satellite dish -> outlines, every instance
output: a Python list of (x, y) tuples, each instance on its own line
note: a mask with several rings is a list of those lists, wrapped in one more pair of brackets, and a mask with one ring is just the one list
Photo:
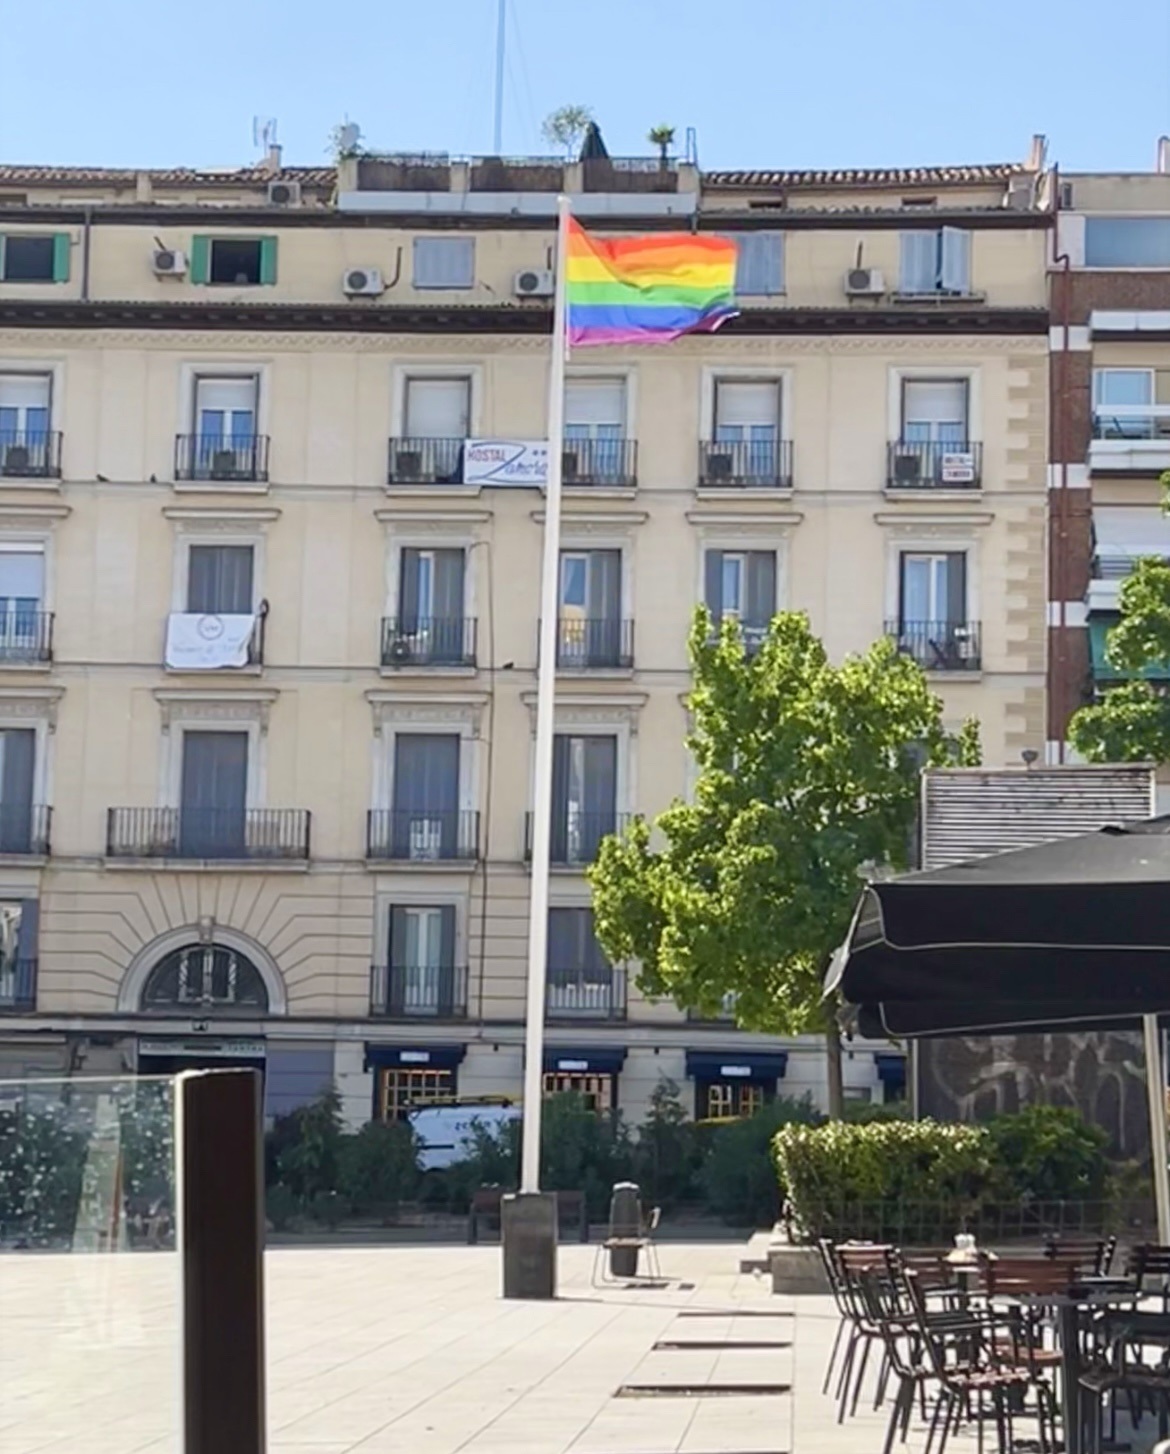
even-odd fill
[(361, 129), (356, 123), (347, 123), (341, 127), (339, 135), (340, 148), (343, 154), (351, 152), (356, 149), (361, 136)]

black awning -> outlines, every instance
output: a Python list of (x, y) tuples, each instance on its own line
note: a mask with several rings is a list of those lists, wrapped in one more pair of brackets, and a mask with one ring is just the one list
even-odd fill
[(467, 1048), (465, 1044), (445, 1045), (407, 1045), (367, 1043), (365, 1047), (365, 1068), (380, 1067), (429, 1069), (454, 1069), (464, 1060)]
[(549, 1047), (544, 1048), (543, 1067), (545, 1073), (574, 1074), (619, 1074), (623, 1067), (628, 1053), (626, 1047)]
[(764, 1052), (732, 1049), (723, 1051), (686, 1051), (686, 1072), (689, 1077), (700, 1080), (733, 1080), (774, 1081), (784, 1077), (788, 1058), (787, 1051)]

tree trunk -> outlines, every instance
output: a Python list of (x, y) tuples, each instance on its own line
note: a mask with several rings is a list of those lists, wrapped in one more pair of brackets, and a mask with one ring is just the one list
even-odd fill
[(842, 1119), (844, 1114), (844, 1101), (841, 1042), (837, 1028), (834, 1024), (825, 1033), (827, 1064), (828, 1100), (828, 1114), (831, 1119)]

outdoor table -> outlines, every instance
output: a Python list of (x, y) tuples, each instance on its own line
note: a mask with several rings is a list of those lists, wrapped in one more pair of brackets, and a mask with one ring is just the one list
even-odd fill
[(1046, 1309), (1055, 1313), (1061, 1354), (1061, 1391), (1064, 1454), (1084, 1454), (1079, 1408), (1079, 1382), (1080, 1368), (1078, 1319), (1081, 1311), (1113, 1306), (1125, 1301), (1135, 1301), (1142, 1295), (1133, 1288), (1124, 1291), (1119, 1283), (1112, 1288), (1075, 1288), (1064, 1294), (1030, 1294), (1022, 1292), (996, 1295), (996, 1299), (1026, 1307)]

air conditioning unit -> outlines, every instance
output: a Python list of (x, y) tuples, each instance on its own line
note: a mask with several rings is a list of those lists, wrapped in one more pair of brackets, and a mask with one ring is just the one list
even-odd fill
[(551, 297), (555, 290), (555, 279), (552, 269), (523, 269), (514, 274), (513, 290), (516, 297)]
[(220, 449), (214, 451), (211, 457), (209, 472), (210, 478), (214, 480), (227, 480), (235, 478), (239, 471), (236, 452), (232, 449)]
[(850, 269), (845, 276), (844, 286), (847, 296), (882, 296), (886, 291), (883, 275), (880, 270), (872, 268), (856, 267)]
[(346, 270), (343, 276), (342, 283), (343, 292), (349, 297), (366, 296), (376, 296), (385, 291), (385, 284), (380, 269), (372, 267), (359, 267)]
[(562, 454), (562, 483), (570, 483), (578, 481), (581, 477), (581, 466), (580, 457), (577, 451), (565, 450)]
[(715, 482), (725, 481), (731, 479), (734, 473), (734, 461), (731, 452), (712, 452), (707, 455), (706, 468), (706, 473), (708, 480)]
[(153, 272), (158, 276), (182, 276), (186, 274), (188, 265), (186, 254), (179, 250), (159, 247), (153, 252), (152, 263)]
[(299, 206), (301, 202), (301, 186), (299, 182), (278, 180), (270, 182), (267, 189), (268, 201), (270, 205), (285, 207)]
[(0, 472), (6, 475), (19, 477), (28, 475), (32, 458), (30, 449), (23, 445), (10, 445), (0, 455)]
[(412, 661), (414, 654), (414, 647), (412, 641), (407, 637), (400, 635), (395, 637), (392, 643), (390, 653), (391, 661), (397, 665), (408, 664)]
[(922, 475), (922, 461), (918, 453), (898, 453), (894, 455), (893, 466), (893, 483), (897, 485), (915, 485), (919, 483)]
[(413, 483), (424, 482), (422, 451), (415, 449), (407, 449), (393, 452), (391, 462), (391, 481)]
[(1021, 211), (1030, 210), (1033, 204), (1034, 192), (1034, 185), (1032, 177), (1027, 175), (1010, 178), (1003, 204), (1006, 209)]

